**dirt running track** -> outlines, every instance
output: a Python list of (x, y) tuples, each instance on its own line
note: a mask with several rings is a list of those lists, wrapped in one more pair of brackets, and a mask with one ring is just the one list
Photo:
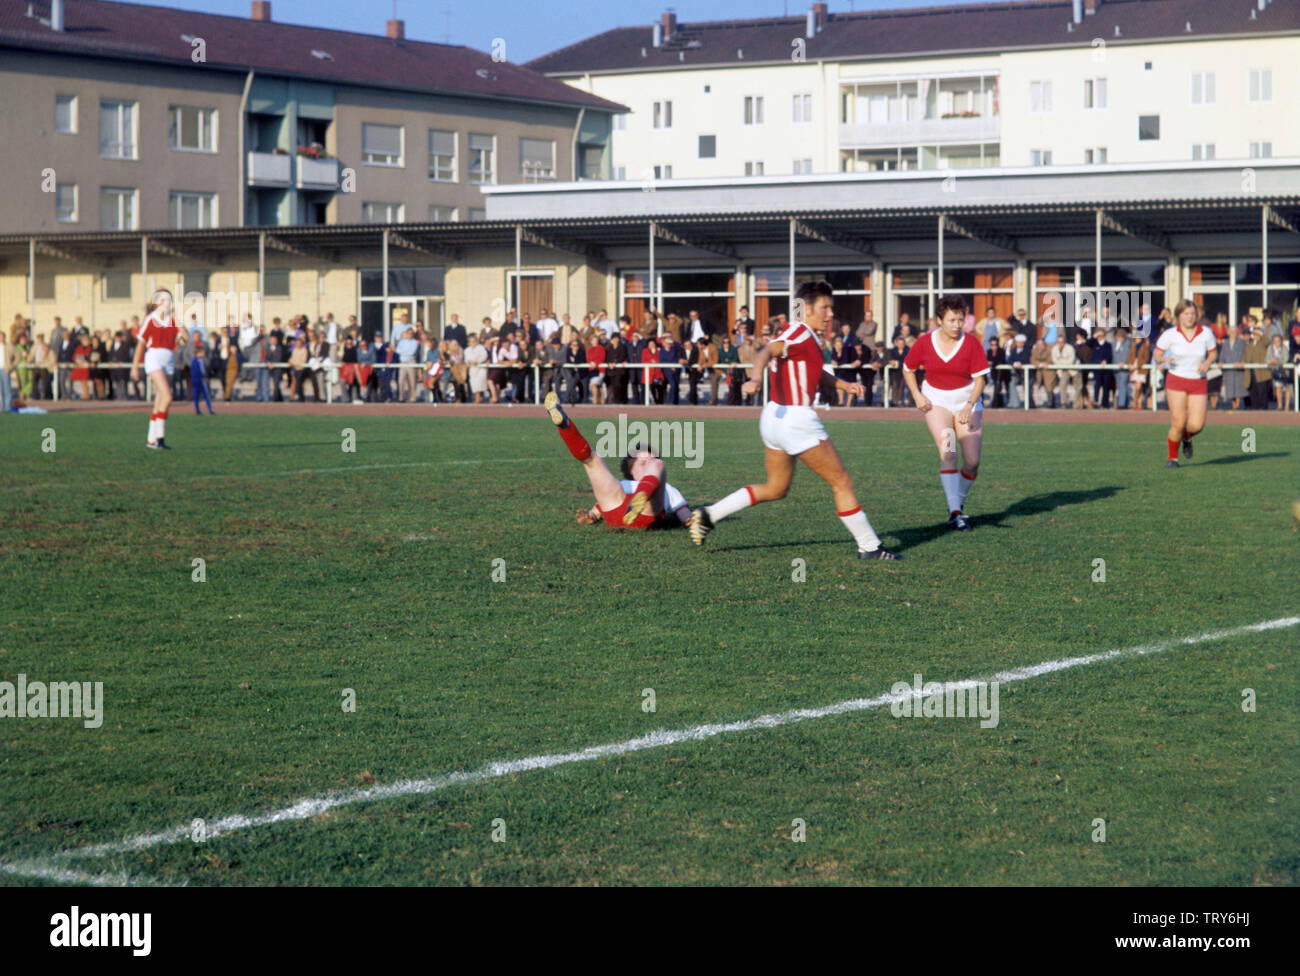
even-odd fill
[[(217, 414), (269, 414), (309, 416), (328, 415), (340, 416), (487, 417), (511, 417), (535, 413), (542, 416), (542, 408), (531, 405), (443, 404), (395, 404), (258, 403), (253, 401), (213, 402)], [(985, 409), (985, 421), (991, 423), (1136, 423), (1168, 426), (1168, 411), (1037, 409)], [(716, 418), (757, 419), (761, 410), (757, 407), (701, 406), (586, 405), (565, 408), (577, 419), (625, 414), (631, 419), (647, 418), (688, 419)], [(1249, 426), (1300, 426), (1300, 412), (1238, 410), (1210, 412), (1206, 425), (1225, 424)], [(920, 421), (920, 414), (913, 408), (822, 408), (818, 413), (827, 420)], [(147, 413), (148, 405), (140, 402), (69, 402), (38, 404), (51, 412), (100, 412)], [(171, 414), (187, 413), (191, 408), (190, 402), (173, 404)]]

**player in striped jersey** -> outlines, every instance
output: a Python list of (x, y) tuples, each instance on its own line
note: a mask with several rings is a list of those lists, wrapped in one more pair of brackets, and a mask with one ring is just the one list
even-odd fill
[[(770, 401), (764, 406), (760, 421), (760, 433), (766, 448), (766, 483), (743, 488), (692, 514), (689, 524), (692, 540), (699, 546), (718, 521), (754, 504), (786, 497), (798, 458), (827, 482), (832, 491), (838, 516), (858, 544), (858, 558), (890, 560), (902, 558), (882, 547), (858, 501), (853, 483), (811, 404), (824, 376), (824, 361), (814, 330), (823, 330), (831, 320), (833, 291), (825, 280), (801, 284), (794, 300), (797, 320), (758, 353), (751, 369), (751, 376), (741, 389), (750, 396), (761, 388), (757, 378), (765, 368), (768, 372)], [(862, 385), (835, 380), (835, 388), (862, 394)]]
[(173, 316), (172, 295), (167, 289), (160, 289), (155, 292), (145, 320), (140, 329), (130, 375), (133, 382), (139, 383), (140, 366), (142, 359), (145, 371), (153, 383), (154, 401), (151, 412), (146, 444), (149, 449), (169, 449), (165, 442), (165, 425), (168, 410), (172, 400), (170, 389), (174, 366), (174, 351), (178, 344), (188, 344), (188, 331), (182, 326), (178, 326)]

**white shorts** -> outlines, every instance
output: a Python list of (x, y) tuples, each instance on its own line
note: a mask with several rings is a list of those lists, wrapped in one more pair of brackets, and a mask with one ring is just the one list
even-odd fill
[(170, 378), (174, 373), (174, 354), (171, 350), (161, 349), (148, 349), (145, 354), (143, 362), (146, 375), (161, 369)]
[[(923, 381), (921, 385), (921, 392), (933, 405), (942, 407), (950, 411), (954, 416), (962, 410), (967, 404), (974, 387), (973, 383), (955, 390), (940, 390)], [(972, 408), (972, 412), (982, 412), (982, 397)]]
[(760, 435), (766, 447), (782, 451), (791, 456), (796, 456), (814, 447), (827, 438), (823, 425), (815, 410), (811, 407), (785, 406), (769, 401), (762, 410), (760, 421)]

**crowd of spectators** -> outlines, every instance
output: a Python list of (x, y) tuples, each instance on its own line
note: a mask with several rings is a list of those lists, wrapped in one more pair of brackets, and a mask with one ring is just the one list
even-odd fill
[[(731, 325), (650, 311), (636, 323), (627, 315), (614, 319), (603, 309), (577, 321), (542, 310), (536, 322), (512, 308), (502, 323), (484, 317), (475, 331), (453, 314), (441, 334), (404, 315), (392, 326), (392, 336), (369, 338), (352, 315), (344, 325), (330, 314), (312, 324), (306, 314), (257, 325), (250, 316), (214, 329), (190, 315), (188, 343), (178, 351), (172, 393), (179, 400), (209, 389), (219, 398), (263, 401), (324, 400), (329, 383), (337, 402), (535, 402), (552, 389), (567, 403), (754, 404), (740, 389), (758, 350), (787, 327), (784, 314), (758, 324), (743, 306)], [(1049, 316), (1035, 324), (1022, 308), (1003, 320), (989, 307), (980, 318), (969, 314), (964, 328), (982, 342), (993, 370), (986, 384), (986, 404), (995, 407), (1088, 409), (1151, 409), (1151, 396), (1159, 396), (1160, 374), (1148, 369), (1155, 339), (1172, 324), (1172, 312), (1142, 306), (1134, 322), (1111, 318), (1105, 307), (1094, 322), (1087, 308), (1075, 322), (1060, 325)], [(69, 326), (56, 316), (47, 337), (19, 314), (0, 340), (0, 388), (6, 412), (15, 396), (22, 401), (51, 399), (56, 378), (61, 398), (89, 400), (142, 400), (145, 382), (129, 378), (141, 319), (135, 315), (115, 329), (90, 330), (79, 315)], [(1211, 409), (1291, 409), (1292, 371), (1300, 361), (1300, 319), (1270, 307), (1260, 318), (1247, 314), (1234, 326), (1222, 315), (1201, 321), (1218, 339), (1219, 360), (1208, 374)], [(836, 320), (819, 339), (824, 359), (839, 378), (864, 385), (866, 397), (837, 394), (840, 406), (911, 406), (900, 365), (922, 329), (933, 329), (938, 322), (914, 323), (904, 313), (890, 333), (868, 313), (858, 324)], [(194, 389), (193, 377), (204, 377), (206, 389)]]

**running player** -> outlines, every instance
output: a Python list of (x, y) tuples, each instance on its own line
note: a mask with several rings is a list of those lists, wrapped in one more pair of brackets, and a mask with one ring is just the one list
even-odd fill
[(164, 288), (155, 292), (145, 320), (140, 330), (131, 370), (131, 381), (138, 383), (141, 359), (146, 373), (153, 383), (154, 397), (146, 443), (149, 449), (169, 449), (165, 442), (165, 426), (168, 409), (172, 400), (170, 389), (174, 366), (174, 350), (178, 343), (188, 343), (188, 331), (182, 326), (178, 326), (173, 316), (171, 293)]
[[(795, 321), (756, 355), (750, 377), (741, 390), (749, 396), (761, 389), (757, 377), (767, 368), (771, 400), (764, 406), (760, 421), (760, 434), (765, 446), (766, 483), (743, 487), (711, 505), (694, 511), (690, 521), (690, 533), (695, 544), (700, 545), (717, 522), (752, 505), (786, 497), (798, 458), (827, 482), (832, 491), (838, 516), (857, 542), (859, 559), (901, 559), (900, 555), (883, 549), (855, 495), (853, 483), (813, 408), (813, 398), (822, 384), (824, 361), (814, 330), (822, 331), (832, 318), (832, 288), (826, 281), (806, 282), (796, 292), (795, 307), (803, 311), (802, 321)], [(862, 386), (837, 380), (834, 387), (862, 394)]]
[(1162, 333), (1155, 345), (1155, 362), (1170, 369), (1165, 379), (1166, 399), (1172, 420), (1167, 435), (1168, 458), (1166, 468), (1179, 468), (1177, 457), (1180, 441), (1184, 457), (1190, 459), (1193, 455), (1192, 439), (1205, 425), (1207, 406), (1207, 371), (1217, 358), (1217, 344), (1212, 330), (1197, 324), (1197, 305), (1185, 299), (1177, 304), (1174, 315), (1175, 327)]
[[(967, 310), (963, 298), (945, 297), (938, 301), (936, 311), (940, 326), (918, 338), (904, 360), (903, 376), (915, 403), (923, 415), (940, 453), (940, 478), (948, 513), (948, 524), (957, 530), (968, 531), (971, 527), (963, 512), (966, 499), (977, 475), (981, 456), (982, 428), (982, 393), (990, 367), (981, 343), (962, 329)], [(924, 380), (918, 389), (916, 374), (917, 369), (924, 369)], [(962, 463), (959, 472), (957, 455), (960, 443)]]
[(643, 529), (680, 527), (689, 523), (690, 511), (681, 493), (666, 482), (664, 461), (647, 449), (635, 448), (621, 461), (622, 481), (614, 477), (601, 457), (595, 453), (559, 404), (559, 396), (553, 390), (545, 396), (544, 404), (563, 441), (574, 458), (583, 464), (595, 496), (596, 506), (578, 511), (575, 519), (582, 524), (593, 524), (601, 520), (615, 529)]

